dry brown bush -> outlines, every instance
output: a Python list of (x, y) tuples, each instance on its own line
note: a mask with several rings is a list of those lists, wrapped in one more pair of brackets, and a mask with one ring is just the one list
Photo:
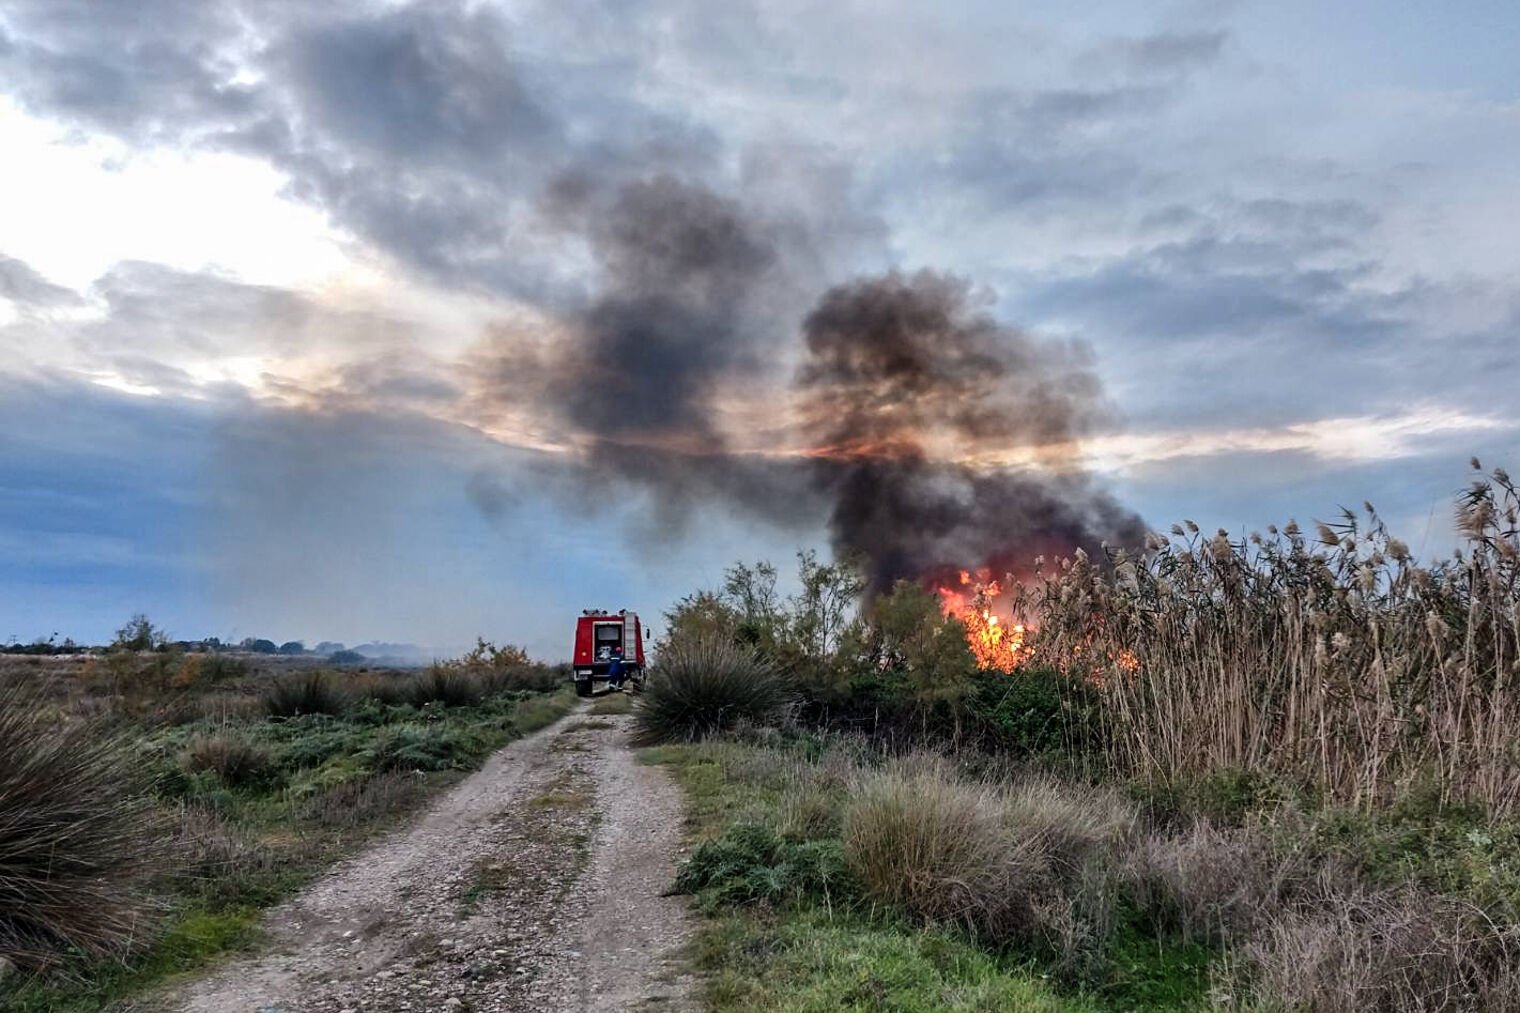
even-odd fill
[(302, 811), (303, 819), (321, 826), (345, 828), (365, 825), (380, 817), (407, 811), (416, 806), (425, 794), (425, 782), (412, 772), (388, 772), (343, 782), (307, 802)]
[(1338, 881), (1326, 883), (1321, 893), (1306, 903), (1281, 908), (1271, 914), (1256, 937), (1243, 947), (1243, 959), (1219, 988), (1219, 1005), (1256, 1008), (1312, 1009), (1320, 1013), (1490, 1011), (1514, 1010), (1517, 940), (1512, 932), (1500, 932), (1476, 909), (1455, 900), (1417, 891), (1366, 891)]
[(1091, 861), (1110, 863), (1115, 849), (1129, 841), (1135, 833), (1138, 815), (1134, 806), (1111, 791), (1066, 783), (1055, 778), (1024, 776), (999, 789), (1006, 825), (1015, 841), (1044, 853), (1052, 870), (1064, 878), (1078, 876)]
[(162, 866), (160, 820), (148, 800), (138, 791), (129, 770), (127, 749), (118, 739), (87, 723), (61, 724), (15, 688), (0, 691), (0, 955), (23, 967), (41, 967), (73, 949), (101, 957), (119, 957), (145, 938), (154, 909), (144, 888)]
[(238, 788), (266, 785), (278, 775), (270, 752), (263, 747), (235, 735), (221, 734), (200, 737), (191, 741), (180, 756), (180, 765), (189, 772), (213, 771), (226, 786)]
[(1172, 935), (1229, 946), (1246, 938), (1285, 903), (1304, 890), (1315, 873), (1301, 856), (1274, 848), (1260, 832), (1245, 828), (1218, 828), (1202, 821), (1179, 831), (1142, 834), (1122, 856), (1119, 874), (1129, 895), (1159, 935)]
[(1042, 849), (1009, 834), (1000, 794), (991, 786), (956, 782), (939, 764), (921, 761), (904, 763), (863, 780), (844, 816), (843, 841), (848, 863), (868, 893), (925, 920), (957, 925), (990, 938), (1008, 938), (1028, 932), (1035, 920), (1034, 900), (1044, 892), (1048, 869)]

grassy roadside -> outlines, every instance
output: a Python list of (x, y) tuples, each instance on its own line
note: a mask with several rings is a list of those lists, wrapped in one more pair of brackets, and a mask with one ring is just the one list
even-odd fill
[(1335, 809), (1312, 809), (1200, 783), (1198, 799), (1151, 798), (1138, 786), (1106, 786), (1010, 769), (989, 782), (976, 754), (884, 757), (860, 739), (798, 730), (752, 729), (701, 742), (648, 748), (640, 758), (667, 767), (685, 792), (691, 852), (676, 881), (704, 919), (692, 954), (710, 1006), (718, 1010), (1176, 1010), (1318, 1008), (1512, 1009), (1520, 976), (1510, 971), (1514, 933), (1506, 927), (1518, 893), (1506, 825), (1436, 807), (1398, 808), (1374, 817)]
[(166, 867), (152, 884), (159, 914), (145, 929), (153, 939), (122, 961), (100, 961), (71, 955), (49, 975), (5, 982), (13, 989), (0, 997), (0, 1009), (12, 1013), (79, 1013), (108, 1009), (223, 956), (257, 945), (261, 910), (284, 899), (476, 769), (495, 750), (564, 716), (576, 705), (573, 693), (482, 686), (455, 699), (426, 699), (425, 678), (398, 677), (381, 686), (356, 687), (335, 696), (331, 711), (274, 717), (255, 707), (207, 716), (179, 724), (134, 726), (133, 764), (147, 784), (165, 831)]
[[(811, 740), (776, 747), (717, 740), (697, 744), (654, 747), (641, 752), (642, 761), (666, 766), (686, 795), (688, 839), (696, 846), (711, 841), (709, 856), (720, 868), (707, 870), (705, 887), (692, 882), (691, 868), (704, 860), (700, 849), (682, 874), (703, 920), (691, 956), (703, 978), (705, 1002), (715, 1010), (831, 1011), (836, 1010), (1006, 1010), (1080, 1013), (1101, 1008), (1083, 998), (1061, 994), (1039, 968), (1020, 955), (987, 953), (957, 930), (919, 927), (891, 913), (857, 901), (838, 860), (837, 829), (844, 798), (836, 776), (865, 759)], [(729, 845), (748, 828), (780, 828), (774, 837), (758, 834), (750, 855)]]

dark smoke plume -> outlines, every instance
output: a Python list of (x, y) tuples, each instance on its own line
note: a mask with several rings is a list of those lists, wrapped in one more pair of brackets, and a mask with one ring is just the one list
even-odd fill
[[(1145, 537), (1143, 523), (1071, 464), (1076, 443), (1101, 417), (1100, 387), (1083, 346), (1039, 341), (1001, 325), (976, 307), (966, 282), (925, 271), (856, 281), (828, 291), (804, 323), (807, 359), (797, 380), (807, 435), (815, 448), (815, 481), (831, 498), (830, 528), (836, 549), (864, 558), (874, 590), (884, 590), (900, 577), (918, 579), (960, 568), (1019, 569), (1040, 553), (1069, 553), (1078, 546), (1096, 555), (1102, 543), (1135, 544)], [(977, 464), (975, 457), (1023, 447), (1047, 466), (1024, 468)]]
[[(813, 523), (826, 515), (836, 551), (863, 559), (875, 591), (901, 578), (926, 579), (962, 568), (1019, 569), (1037, 554), (1098, 553), (1101, 542), (1136, 544), (1144, 537), (1140, 520), (1092, 484), (1073, 459), (1079, 441), (1101, 418), (1102, 397), (1089, 352), (1079, 344), (1038, 341), (993, 320), (964, 281), (928, 272), (862, 279), (826, 291), (802, 322), (803, 348), (797, 348), (799, 291), (788, 271), (796, 231), (700, 186), (666, 176), (609, 187), (566, 180), (546, 205), (559, 227), (583, 239), (598, 268), (594, 296), (566, 315), (565, 334), (536, 354), (507, 339), (486, 375), (488, 398), (531, 402), (573, 445), (580, 494), (635, 487), (652, 495), (659, 532), (675, 534), (694, 505), (716, 503), (777, 524)], [(771, 393), (773, 437), (732, 446), (726, 408)], [(777, 363), (802, 355), (789, 395)], [(1011, 448), (1034, 456), (1027, 467), (1004, 459)], [(794, 453), (755, 454), (757, 443)]]
[(597, 264), (599, 283), (595, 297), (568, 317), (566, 334), (546, 356), (526, 356), (509, 341), (491, 382), (497, 398), (529, 397), (571, 433), (584, 466), (582, 478), (603, 489), (630, 484), (652, 493), (666, 532), (677, 529), (694, 503), (721, 499), (765, 518), (802, 520), (808, 492), (797, 464), (735, 455), (719, 422), (726, 397), (769, 371), (778, 349), (777, 304), (785, 301), (776, 237), (766, 223), (735, 201), (667, 175), (621, 185), (608, 196), (566, 184), (551, 204), (560, 226), (582, 234)]

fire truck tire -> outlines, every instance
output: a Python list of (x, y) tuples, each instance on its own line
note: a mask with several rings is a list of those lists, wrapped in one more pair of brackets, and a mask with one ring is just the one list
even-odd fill
[(579, 679), (575, 681), (575, 690), (578, 697), (590, 697), (592, 694), (592, 681), (589, 679)]

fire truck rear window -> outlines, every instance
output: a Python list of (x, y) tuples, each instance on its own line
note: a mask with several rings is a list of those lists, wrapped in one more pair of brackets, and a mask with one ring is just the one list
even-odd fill
[(595, 627), (595, 640), (599, 643), (618, 643), (621, 639), (621, 628), (612, 624), (600, 624)]

